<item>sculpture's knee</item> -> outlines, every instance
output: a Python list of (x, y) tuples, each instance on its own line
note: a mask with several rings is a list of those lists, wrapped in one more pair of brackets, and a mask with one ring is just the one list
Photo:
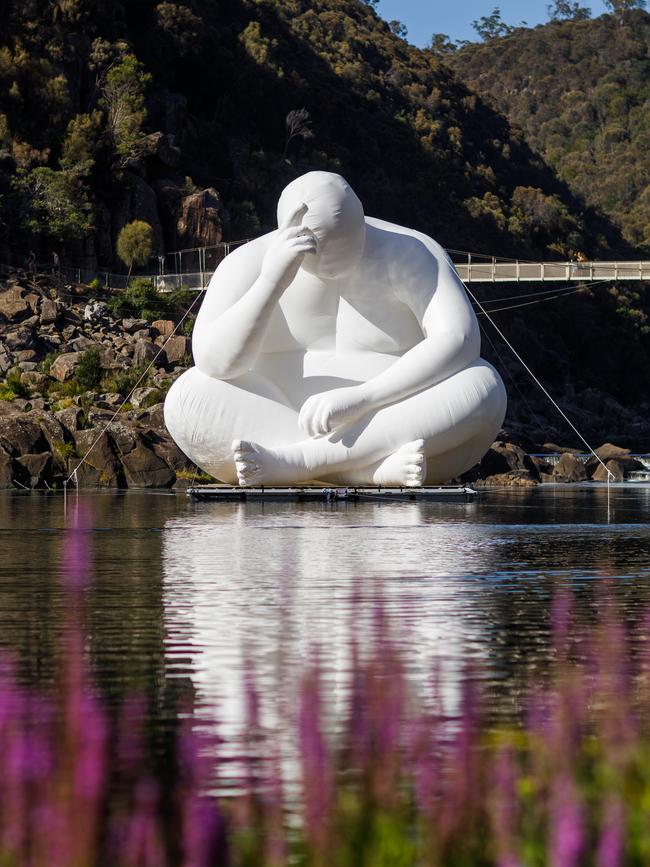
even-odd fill
[(196, 368), (191, 368), (175, 381), (167, 395), (164, 406), (164, 418), (167, 429), (182, 451), (196, 464), (217, 477), (222, 477), (221, 468), (232, 463), (230, 448), (233, 437), (228, 421), (230, 397), (228, 384), (205, 376)]

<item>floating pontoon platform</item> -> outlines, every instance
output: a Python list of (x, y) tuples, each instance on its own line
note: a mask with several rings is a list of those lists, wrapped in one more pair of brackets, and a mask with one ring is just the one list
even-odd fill
[(401, 487), (329, 487), (313, 486), (291, 487), (243, 487), (214, 484), (188, 487), (187, 496), (197, 500), (227, 502), (252, 500), (302, 502), (313, 501), (330, 502), (337, 501), (388, 500), (411, 501), (447, 499), (467, 499), (477, 496), (477, 491), (468, 486), (425, 486), (417, 488)]

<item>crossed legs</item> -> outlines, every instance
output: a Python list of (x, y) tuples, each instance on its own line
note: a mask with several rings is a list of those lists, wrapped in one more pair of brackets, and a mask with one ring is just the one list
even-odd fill
[(165, 422), (176, 442), (195, 463), (222, 481), (244, 485), (297, 484), (312, 480), (341, 484), (421, 485), (441, 483), (472, 467), (490, 446), (504, 419), (506, 399), (502, 380), (490, 365), (480, 360), (449, 379), (393, 405), (378, 409), (360, 422), (325, 437), (307, 439), (297, 424), (298, 413), (284, 393), (271, 382), (253, 372), (232, 382), (213, 380), (194, 368), (183, 375), (170, 390), (165, 406)]

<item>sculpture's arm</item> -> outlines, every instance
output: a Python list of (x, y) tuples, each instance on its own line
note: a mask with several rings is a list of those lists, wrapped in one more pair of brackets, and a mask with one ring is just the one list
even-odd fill
[(439, 270), (436, 289), (424, 312), (421, 323), (425, 339), (400, 357), (382, 373), (359, 386), (360, 391), (370, 408), (374, 409), (400, 400), (450, 377), (478, 359), (480, 352), (480, 334), (477, 320), (460, 282), (453, 270), (446, 262), (441, 262)]
[(399, 297), (390, 299), (393, 304), (407, 303), (421, 325), (424, 339), (400, 357), (382, 373), (359, 385), (332, 390), (309, 398), (302, 407), (299, 420), (302, 427), (312, 436), (327, 434), (341, 426), (355, 421), (372, 411), (394, 403), (450, 377), (478, 359), (480, 352), (480, 335), (477, 320), (460, 281), (444, 254), (433, 258), (428, 252), (418, 261), (417, 253), (410, 261), (408, 270), (402, 274), (404, 284), (398, 292)]
[[(274, 235), (264, 255), (258, 275), (251, 284), (250, 268), (233, 258), (226, 259), (215, 275), (211, 298), (206, 300), (198, 317), (193, 336), (193, 350), (196, 366), (208, 376), (227, 380), (240, 376), (252, 367), (260, 350), (274, 308), (283, 293), (294, 279), (305, 255), (316, 251), (316, 238), (310, 230), (294, 223), (301, 221), (307, 207), (300, 205)], [(247, 248), (239, 248), (243, 255)]]

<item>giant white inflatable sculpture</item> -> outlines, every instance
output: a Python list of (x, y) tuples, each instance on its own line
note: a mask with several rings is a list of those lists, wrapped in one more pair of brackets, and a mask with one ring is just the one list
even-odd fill
[(325, 172), (310, 172), (287, 185), (278, 202), (278, 229), (237, 249), (223, 261), (213, 276), (193, 331), (194, 366), (175, 382), (165, 401), (165, 420), (170, 433), (187, 456), (216, 479), (245, 486), (292, 485), (313, 481), (351, 485), (416, 486), (441, 483), (472, 467), (491, 445), (505, 418), (506, 398), (503, 383), (494, 368), (481, 358), (478, 323), (463, 286), (441, 246), (422, 233), (365, 216), (360, 201), (342, 176)]

